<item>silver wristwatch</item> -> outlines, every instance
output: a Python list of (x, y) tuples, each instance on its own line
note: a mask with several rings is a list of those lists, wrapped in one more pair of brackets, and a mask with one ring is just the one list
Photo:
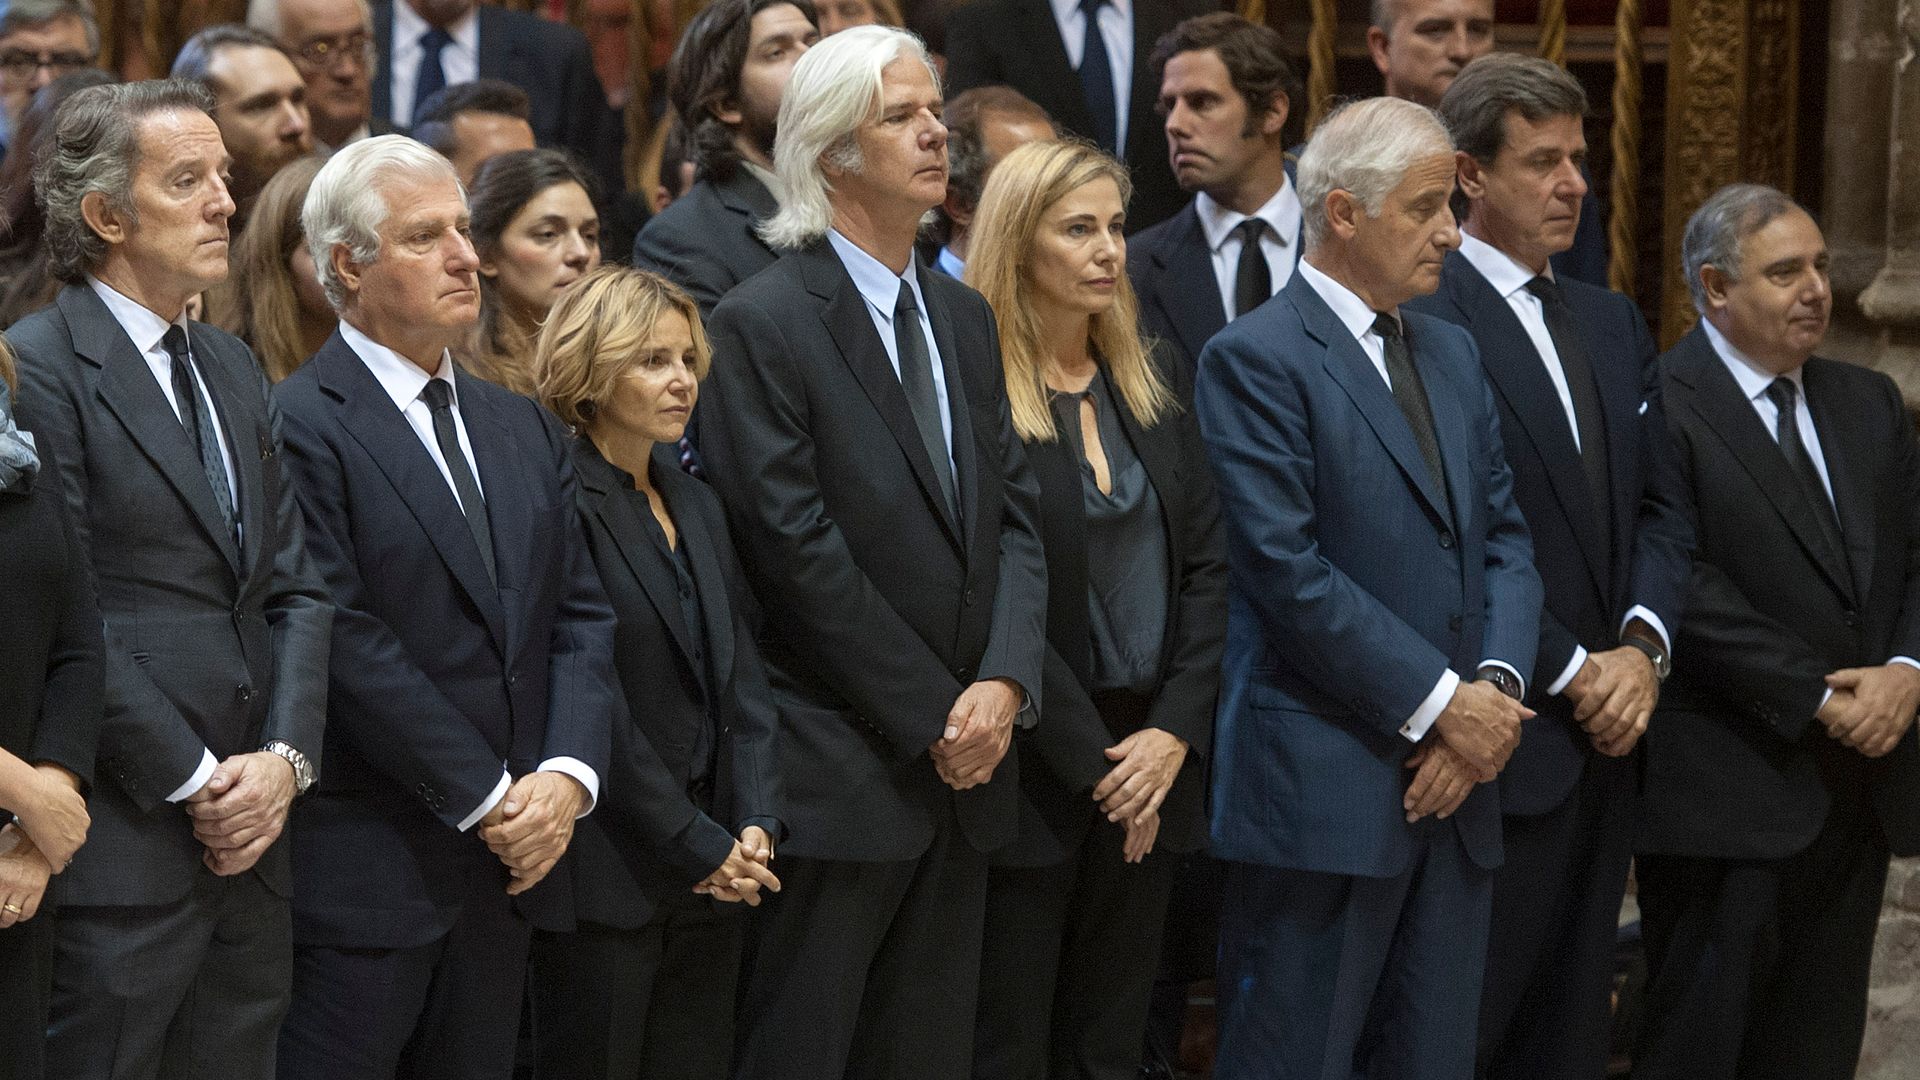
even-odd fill
[(273, 740), (261, 747), (262, 751), (276, 755), (287, 761), (293, 769), (297, 795), (303, 795), (310, 789), (315, 780), (315, 772), (311, 762), (302, 752), (283, 740)]

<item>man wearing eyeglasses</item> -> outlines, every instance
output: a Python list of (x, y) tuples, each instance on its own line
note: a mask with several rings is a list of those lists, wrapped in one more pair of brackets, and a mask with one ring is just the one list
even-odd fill
[(277, 39), (293, 57), (307, 84), (307, 101), (315, 144), (326, 153), (367, 136), (391, 133), (394, 127), (371, 112), (371, 85), (375, 60), (372, 15), (366, 0), (250, 0), (247, 23)]
[(0, 17), (0, 106), (4, 106), (0, 121), (0, 147), (10, 144), (12, 129), (31, 102), (34, 92), (62, 74), (93, 63), (98, 55), (99, 33), (90, 0), (11, 0)]

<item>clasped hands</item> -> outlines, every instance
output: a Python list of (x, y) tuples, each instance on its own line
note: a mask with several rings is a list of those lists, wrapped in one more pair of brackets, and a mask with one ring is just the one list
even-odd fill
[(84, 841), (90, 822), (77, 777), (61, 766), (45, 763), (33, 767), (30, 796), (16, 812), (20, 823), (0, 826), (0, 930), (31, 919), (37, 912), (51, 877), (64, 870)]
[(1892, 750), (1913, 723), (1920, 704), (1920, 670), (1904, 663), (1889, 663), (1881, 666), (1840, 669), (1824, 677), (1831, 694), (1815, 715), (1832, 738), (1870, 758), (1878, 758)]
[(956, 791), (963, 791), (988, 782), (1011, 744), (1013, 722), (1020, 709), (1023, 695), (1017, 683), (1010, 679), (995, 678), (969, 684), (957, 698), (948, 715), (942, 737), (928, 749), (940, 778)]
[(758, 906), (762, 899), (759, 892), (763, 889), (778, 893), (782, 885), (769, 867), (774, 851), (773, 839), (760, 826), (746, 826), (723, 863), (703, 881), (693, 887), (692, 892), (726, 902), (744, 902), (751, 906)]
[(204, 847), (202, 862), (217, 875), (232, 876), (252, 868), (283, 831), (296, 788), (293, 766), (277, 754), (261, 751), (231, 756), (218, 764), (205, 785), (185, 800), (185, 809), (193, 823), (195, 837)]
[(1493, 780), (1518, 746), (1522, 722), (1536, 714), (1486, 680), (1461, 683), (1433, 724), (1428, 736), (1407, 760), (1404, 766), (1417, 772), (1402, 801), (1409, 824), (1431, 814), (1443, 820), (1457, 810), (1477, 784)]
[(582, 783), (566, 773), (536, 770), (511, 783), (504, 797), (479, 821), (478, 835), (511, 872), (506, 892), (515, 896), (533, 887), (549, 873), (570, 844), (576, 819), (589, 796)]
[(1093, 789), (1092, 795), (1109, 822), (1121, 824), (1125, 830), (1123, 861), (1139, 864), (1152, 849), (1160, 823), (1158, 813), (1190, 750), (1188, 742), (1162, 729), (1149, 727), (1140, 729), (1104, 751), (1107, 758), (1117, 763)]
[(1660, 685), (1651, 658), (1637, 647), (1627, 645), (1603, 652), (1591, 653), (1562, 691), (1574, 707), (1574, 716), (1600, 754), (1617, 757), (1627, 755), (1645, 732), (1659, 696)]

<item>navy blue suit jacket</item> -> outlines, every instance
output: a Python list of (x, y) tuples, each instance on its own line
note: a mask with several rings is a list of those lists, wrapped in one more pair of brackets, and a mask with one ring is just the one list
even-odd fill
[(1557, 278), (1578, 326), (1597, 385), (1609, 457), (1610, 507), (1595, 508), (1564, 410), (1537, 350), (1510, 306), (1466, 257), (1449, 253), (1437, 293), (1411, 302), (1407, 307), (1461, 325), (1472, 335), (1499, 408), (1504, 445), (1514, 476), (1514, 496), (1526, 519), (1545, 593), (1536, 674), (1527, 703), (1537, 711), (1500, 780), (1504, 810), (1516, 814), (1540, 814), (1559, 806), (1573, 788), (1592, 750), (1565, 697), (1547, 697), (1546, 687), (1568, 666), (1578, 645), (1593, 653), (1617, 647), (1622, 618), (1634, 605), (1646, 606), (1677, 636), (1691, 567), (1691, 500), (1671, 447), (1661, 403), (1655, 347), (1643, 318), (1630, 298), (1568, 278)]
[[(508, 873), (473, 831), (456, 827), (492, 793), (505, 766), (516, 779), (554, 756), (572, 756), (607, 778), (617, 685), (612, 669), (613, 617), (581, 530), (569, 441), (555, 420), (530, 401), (461, 372), (456, 390), (486, 504), (500, 584), (494, 586), (447, 482), (421, 440), (366, 366), (337, 332), (308, 363), (274, 390), (284, 417), (289, 462), (313, 557), (337, 606), (330, 658), (325, 772), (316, 788), (295, 804), (295, 941), (304, 945), (398, 949), (426, 944), (447, 932), (476, 881), (493, 875), (504, 890)], [(551, 878), (520, 898), (520, 909), (543, 926), (565, 920), (565, 879)]]
[[(1403, 873), (1418, 842), (1401, 806), (1411, 774), (1403, 765), (1416, 746), (1398, 731), (1449, 668), (1469, 679), (1484, 658), (1506, 661), (1526, 678), (1534, 667), (1542, 593), (1500, 438), (1498, 415), (1471, 337), (1457, 327), (1409, 311), (1402, 316), (1430, 401), (1453, 513), (1450, 518), (1387, 385), (1357, 342), (1303, 277), (1295, 276), (1276, 298), (1217, 334), (1201, 356), (1195, 404), (1219, 484), (1229, 555), (1229, 624), (1214, 756), (1212, 840), (1220, 858), (1302, 870), (1381, 877)], [(1497, 786), (1478, 786), (1451, 820), (1474, 863), (1492, 869), (1502, 858)]]

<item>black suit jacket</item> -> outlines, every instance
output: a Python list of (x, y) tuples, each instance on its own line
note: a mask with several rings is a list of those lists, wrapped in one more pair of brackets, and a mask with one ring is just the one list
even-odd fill
[[(1823, 553), (1814, 505), (1703, 330), (1697, 327), (1662, 358), (1667, 417), (1697, 508), (1698, 541), (1687, 612), (1662, 700), (1645, 739), (1643, 851), (1727, 858), (1780, 858), (1801, 850), (1817, 836), (1830, 803), (1820, 757), (1857, 754), (1834, 743), (1814, 718), (1825, 692), (1823, 677), (1837, 668), (1880, 664), (1920, 648), (1920, 449), (1899, 391), (1890, 379), (1869, 369), (1815, 357), (1802, 368), (1806, 396), (1832, 483), (1849, 565), (1841, 566)], [(1862, 765), (1881, 826), (1894, 853), (1920, 853), (1920, 745), (1911, 729), (1892, 752)]]
[(1437, 292), (1405, 306), (1460, 325), (1472, 334), (1499, 406), (1504, 449), (1514, 475), (1514, 494), (1532, 535), (1535, 564), (1546, 590), (1538, 656), (1527, 702), (1538, 714), (1525, 724), (1521, 743), (1501, 775), (1502, 810), (1510, 814), (1540, 814), (1559, 806), (1571, 792), (1593, 750), (1566, 697), (1545, 693), (1582, 646), (1591, 653), (1618, 647), (1622, 618), (1637, 604), (1652, 610), (1671, 634), (1678, 634), (1691, 564), (1691, 497), (1678, 471), (1662, 408), (1654, 342), (1636, 305), (1625, 296), (1570, 279), (1557, 278), (1578, 327), (1598, 390), (1608, 452), (1609, 506), (1595, 507), (1566, 415), (1540, 356), (1512, 308), (1465, 256), (1449, 253)]
[[(1048, 0), (972, 0), (949, 13), (946, 32), (947, 62), (944, 89), (949, 99), (973, 86), (1007, 84), (1045, 108), (1060, 129), (1088, 136), (1092, 121)], [(1218, 5), (1199, 0), (1134, 0), (1132, 72), (1129, 101), (1120, 104), (1128, 110), (1127, 144), (1120, 155), (1130, 170), (1134, 189), (1128, 212), (1129, 233), (1153, 225), (1171, 216), (1186, 198), (1172, 175), (1163, 123), (1155, 109), (1160, 86), (1148, 62), (1157, 40), (1185, 17), (1218, 9)]]
[[(304, 542), (290, 487), (282, 473), (280, 418), (268, 399), (265, 379), (245, 344), (217, 329), (194, 322), (188, 330), (197, 370), (214, 404), (231, 457), (244, 547), (235, 548), (197, 454), (147, 362), (91, 287), (65, 287), (53, 305), (15, 324), (7, 336), (19, 354), (22, 384), (18, 423), (48, 445), (58, 473), (41, 479), (63, 490), (81, 549), (90, 551), (105, 635), (105, 700), (88, 842), (59, 882), (64, 903), (159, 905), (184, 898), (202, 870), (202, 848), (184, 811), (163, 801), (195, 772), (206, 750), (219, 760), (283, 739), (322, 767), (328, 636), (333, 613)], [(292, 885), (285, 836), (254, 867), (269, 887), (285, 896)]]
[(767, 622), (763, 651), (781, 716), (780, 764), (792, 837), (783, 850), (806, 857), (882, 861), (916, 859), (931, 843), (938, 817), (955, 811), (971, 845), (987, 852), (1013, 839), (1019, 755), (1011, 748), (991, 782), (954, 794), (939, 780), (928, 754), (961, 690), (976, 680), (1011, 677), (1041, 710), (1046, 570), (1035, 523), (1036, 490), (1005, 399), (995, 322), (984, 299), (961, 283), (920, 268), (918, 278), (947, 375), (962, 520), (951, 520), (903, 391), (859, 291), (824, 238), (734, 289), (715, 311), (710, 330), (716, 361), (701, 407), (701, 446)]
[(697, 303), (704, 318), (709, 317), (722, 297), (735, 286), (774, 263), (778, 255), (758, 235), (754, 226), (777, 213), (778, 205), (765, 184), (741, 166), (725, 181), (702, 179), (666, 209), (647, 222), (634, 243), (632, 264), (637, 268), (656, 271), (684, 288)]
[[(1146, 725), (1166, 730), (1190, 744), (1184, 766), (1162, 805), (1157, 850), (1195, 851), (1206, 842), (1205, 787), (1226, 626), (1226, 565), (1218, 502), (1192, 406), (1192, 377), (1162, 346), (1154, 356), (1179, 405), (1152, 427), (1143, 427), (1124, 406), (1118, 411), (1121, 426), (1158, 496), (1168, 545), (1167, 609), (1170, 617)], [(1020, 831), (1015, 843), (995, 854), (995, 865), (1046, 865), (1074, 857), (1098, 810), (1090, 792), (1114, 765), (1103, 752), (1137, 728), (1112, 728), (1096, 710), (1089, 688), (1092, 659), (1082, 463), (1069, 439), (1025, 446), (1040, 489), (1040, 531), (1047, 558), (1048, 598), (1045, 685), (1046, 714), (1039, 725), (1018, 735), (1022, 748)]]
[[(691, 899), (690, 889), (724, 862), (739, 831), (754, 819), (775, 819), (768, 831), (778, 839), (779, 783), (775, 767), (775, 712), (748, 616), (752, 604), (717, 498), (705, 484), (681, 471), (669, 452), (660, 451), (651, 474), (689, 556), (708, 647), (697, 652), (682, 613), (675, 570), (659, 552), (641, 515), (651, 513), (629, 475), (605, 461), (589, 441), (575, 440), (574, 456), (579, 482), (577, 505), (592, 556), (616, 616), (613, 659), (624, 693), (624, 709), (615, 718), (606, 795), (596, 812), (580, 822), (559, 873), (571, 873), (577, 917), (610, 926), (637, 929), (668, 900)], [(714, 753), (707, 783), (689, 784), (702, 731)]]
[[(288, 455), (314, 557), (338, 606), (329, 683), (326, 775), (296, 806), (295, 941), (312, 946), (399, 948), (430, 943), (451, 928), (463, 897), (490, 875), (504, 890), (508, 873), (474, 833), (455, 828), (492, 793), (505, 766), (516, 779), (555, 755), (578, 758), (606, 778), (615, 689), (611, 668), (612, 616), (580, 531), (569, 442), (553, 419), (530, 401), (460, 372), (456, 391), (486, 502), (500, 585), (494, 588), (449, 486), (414, 430), (364, 363), (337, 332), (308, 363), (274, 390), (286, 418)], [(542, 925), (565, 923), (565, 883), (550, 879), (520, 898), (521, 909)]]

